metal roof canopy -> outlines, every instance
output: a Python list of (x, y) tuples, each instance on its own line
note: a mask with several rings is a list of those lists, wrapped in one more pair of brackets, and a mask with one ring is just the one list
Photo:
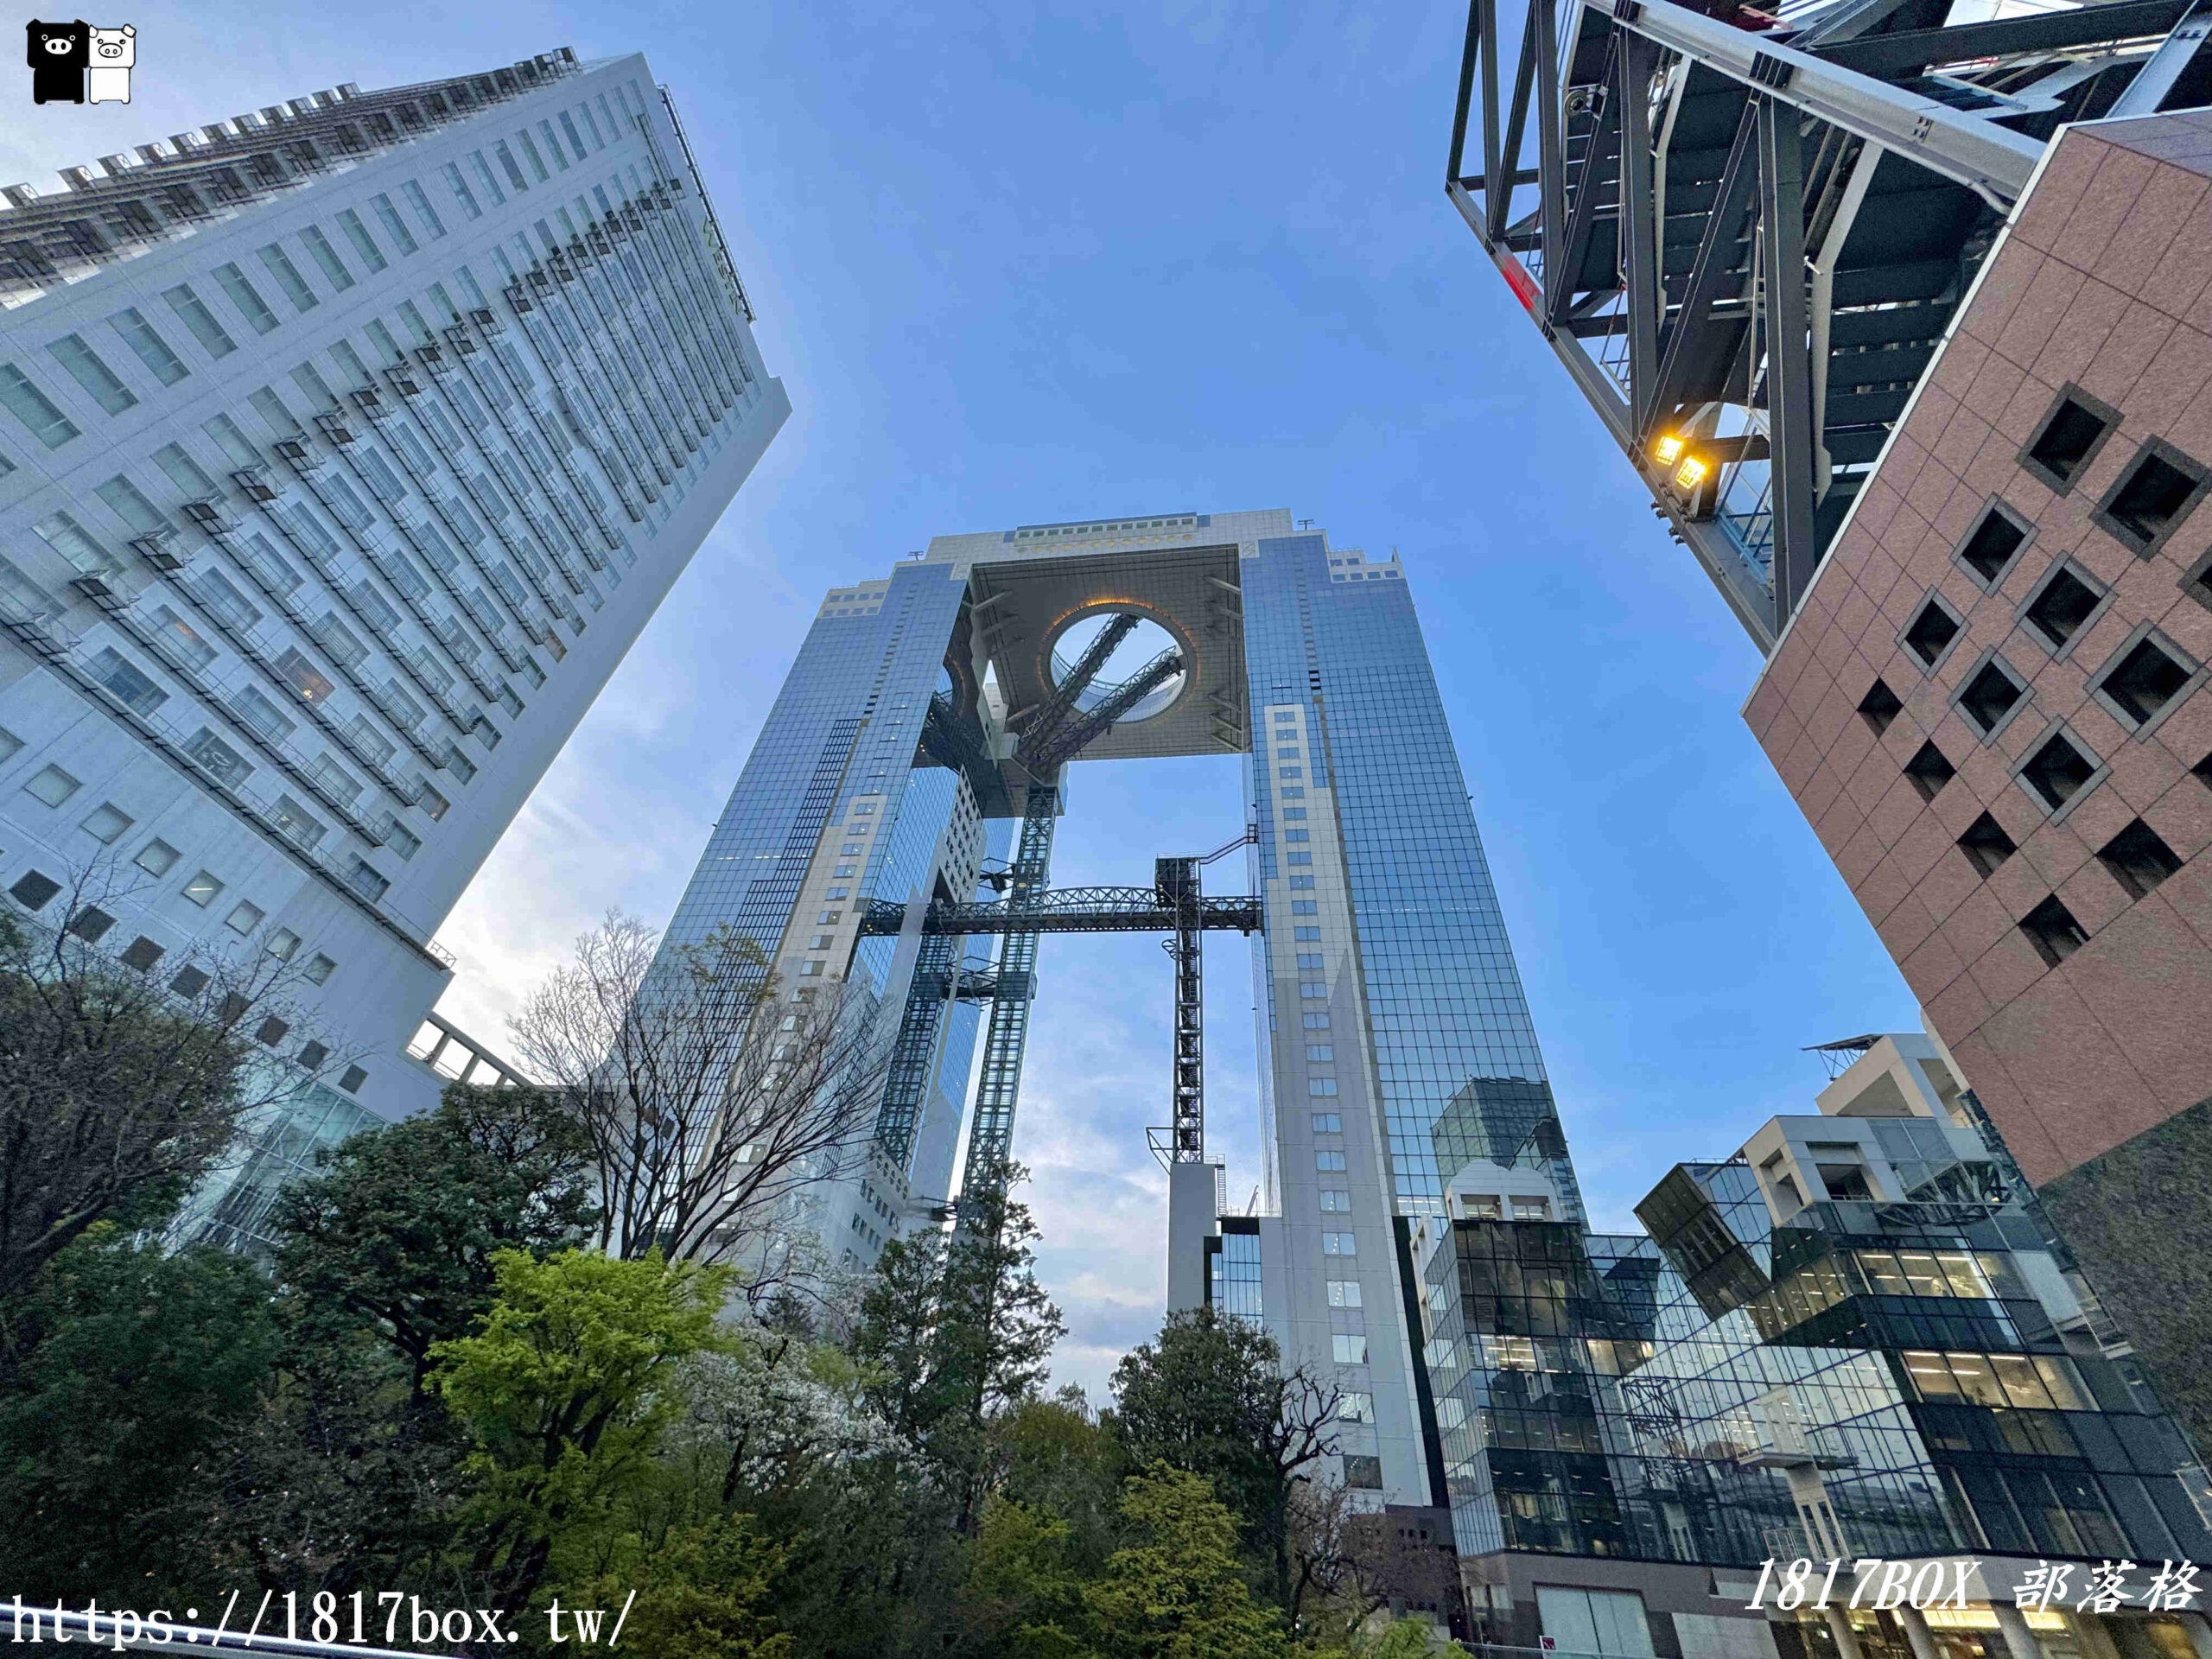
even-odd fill
[[(1733, 0), (1536, 0), (1506, 25), (1501, 0), (1471, 0), (1446, 171), (1446, 191), (1654, 493), (1656, 502), (1763, 650), (1771, 650), (1926, 369), (2005, 219), (2063, 122), (2201, 105), (2212, 98), (2211, 0), (2130, 0), (1948, 26), (1950, 0), (1838, 0), (1790, 8), (1780, 22)], [(1678, 493), (1649, 446), (1665, 435), (1717, 438), (1718, 488)]]

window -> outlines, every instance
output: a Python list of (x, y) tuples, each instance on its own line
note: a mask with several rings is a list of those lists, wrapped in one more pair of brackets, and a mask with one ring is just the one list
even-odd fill
[(435, 790), (425, 786), (416, 804), (433, 822), (442, 820), (448, 810), (450, 804), (445, 797)]
[(1366, 1338), (1363, 1334), (1332, 1333), (1332, 1357), (1337, 1364), (1364, 1364), (1367, 1358)]
[(832, 925), (841, 922), (842, 912), (836, 910), (825, 910), (819, 912), (817, 918), (817, 925)]
[(1323, 1097), (1335, 1097), (1338, 1092), (1337, 1081), (1331, 1077), (1308, 1077), (1308, 1092), (1310, 1096)]
[(78, 911), (67, 923), (67, 931), (88, 942), (97, 942), (113, 926), (115, 918), (96, 906), (87, 906)]
[(1542, 1197), (1514, 1197), (1511, 1201), (1513, 1219), (1517, 1222), (1529, 1221), (1544, 1221), (1549, 1219), (1549, 1200)]
[(1333, 1059), (1333, 1046), (1329, 1044), (1308, 1044), (1306, 1050), (1306, 1058), (1309, 1062), (1331, 1063)]
[(97, 487), (94, 494), (134, 531), (144, 536), (169, 528), (168, 520), (128, 479), (119, 474)]
[(163, 298), (209, 356), (219, 359), (237, 349), (236, 342), (223, 327), (212, 311), (188, 284), (180, 284), (164, 291)]
[(1885, 682), (1878, 677), (1858, 705), (1857, 711), (1878, 736), (1885, 732), (1904, 707), (1903, 702)]
[(156, 877), (164, 876), (177, 863), (180, 855), (176, 849), (158, 839), (148, 842), (133, 861), (134, 864)]
[(2062, 732), (2054, 734), (2035, 751), (2019, 771), (2020, 779), (2049, 807), (2055, 810), (2063, 806), (2088, 784), (2097, 770), (2096, 763), (2080, 751)]
[(352, 861), (346, 877), (347, 881), (355, 890), (372, 900), (381, 899), (390, 887), (390, 880), (362, 858), (355, 856)]
[(2024, 620), (2056, 650), (2063, 648), (2096, 609), (2103, 595), (2063, 564), (2047, 579), (2024, 613)]
[(92, 658), (90, 666), (93, 678), (105, 687), (124, 707), (143, 716), (151, 715), (168, 697), (149, 677), (111, 647), (104, 647)]
[(1930, 595), (1903, 635), (1903, 644), (1928, 666), (1933, 668), (1961, 631), (1961, 624), (1939, 598)]
[(367, 1073), (361, 1066), (356, 1065), (348, 1067), (340, 1078), (339, 1087), (348, 1093), (357, 1092), (363, 1083), (366, 1080)]
[(61, 890), (60, 884), (36, 870), (27, 871), (9, 890), (11, 897), (29, 910), (39, 910)]
[(1346, 1169), (1345, 1154), (1340, 1151), (1319, 1151), (1315, 1155), (1317, 1170), (1322, 1172), (1343, 1172)]
[(1994, 734), (2017, 707), (2020, 706), (2026, 696), (2024, 687), (1999, 658), (1993, 658), (1974, 673), (1958, 695), (1958, 705), (1969, 720), (1986, 736)]
[(1970, 825), (1956, 843), (1983, 878), (1991, 874), (2018, 850), (2017, 844), (1991, 814), (1984, 811)]
[(264, 1020), (255, 1032), (255, 1039), (266, 1046), (274, 1047), (283, 1040), (289, 1028), (288, 1022), (272, 1015)]
[(127, 308), (109, 319), (111, 327), (147, 369), (164, 386), (172, 385), (188, 377), (190, 371), (136, 308)]
[(317, 845), (327, 832), (327, 826), (311, 815), (289, 794), (281, 794), (274, 810), (274, 820), (279, 830), (299, 845), (310, 849)]
[(157, 963), (165, 951), (163, 947), (149, 938), (139, 936), (121, 953), (120, 959), (124, 964), (141, 972), (149, 971)]
[(1992, 500), (1981, 517), (1956, 550), (1955, 556), (1985, 588), (1995, 588), (2018, 553), (2025, 546), (2032, 532), (2031, 525), (1999, 500)]
[(2181, 868), (2181, 861), (2165, 842), (2140, 818), (2133, 819), (2099, 850), (2095, 855), (2132, 899), (2140, 899)]
[(272, 243), (257, 251), (261, 261), (297, 310), (302, 314), (319, 306), (319, 299), (279, 245)]
[(137, 399), (79, 334), (71, 334), (48, 345), (48, 352), (79, 386), (110, 416), (120, 415), (137, 404)]
[(85, 532), (80, 524), (65, 512), (56, 512), (32, 525), (35, 533), (74, 569), (83, 574), (104, 577), (116, 569), (115, 562)]
[(2054, 894), (2047, 898), (2018, 922), (2019, 930), (2050, 968), (2055, 968), (2088, 941), (2088, 934), (2068, 908)]
[(2154, 638), (2145, 637), (2135, 644), (2097, 681), (2094, 690), (2132, 725), (2141, 728), (2152, 721), (2190, 684), (2194, 671)]
[(310, 982), (320, 984), (326, 982), (334, 971), (336, 964), (332, 959), (324, 955), (318, 954), (311, 957), (303, 971), (305, 976)]
[(1319, 942), (1320, 938), (1320, 931), (1317, 925), (1313, 926), (1298, 926), (1294, 930), (1296, 942)]
[(0, 728), (0, 762), (10, 759), (24, 747), (24, 741), (3, 728)]
[(388, 263), (357, 212), (352, 209), (345, 209), (337, 215), (340, 226), (371, 273), (379, 272), (387, 268)]
[(1292, 901), (1292, 911), (1294, 915), (1310, 916), (1318, 914), (1318, 901), (1300, 899)]
[(1325, 1213), (1351, 1213), (1351, 1199), (1348, 1191), (1325, 1188), (1320, 1194), (1320, 1208)]
[(819, 960), (808, 960), (803, 963), (800, 970), (802, 976), (810, 977), (823, 976), (826, 963)]
[[(1289, 878), (1289, 886), (1294, 890), (1312, 890), (1314, 887), (1314, 878), (1310, 875), (1294, 875)], [(1298, 861), (1294, 858), (1293, 862)]]
[(2119, 412), (2070, 384), (2063, 388), (2019, 457), (2020, 465), (2060, 493), (2065, 493), (2092, 461), (2120, 418)]
[(80, 827), (95, 840), (105, 845), (112, 845), (135, 821), (111, 803), (105, 803), (98, 808), (86, 818)]
[(493, 175), (481, 150), (469, 152), (468, 160), (474, 170), (476, 181), (482, 186), (494, 205), (504, 205), (506, 198)]
[(296, 952), (302, 942), (299, 935), (289, 929), (280, 927), (270, 931), (264, 941), (264, 948), (268, 955), (279, 960), (289, 961)]
[(226, 918), (226, 925), (240, 935), (249, 934), (264, 920), (265, 911), (248, 901), (240, 901)]
[(448, 162), (442, 165), (441, 173), (461, 206), (467, 218), (473, 219), (481, 217), (483, 212), (456, 164)]
[(354, 277), (325, 234), (318, 226), (309, 226), (300, 231), (301, 240), (335, 289), (341, 293), (354, 285)]
[(1325, 970), (1324, 952), (1299, 952), (1297, 956), (1297, 967), (1302, 970), (1316, 972)]
[(1355, 1422), (1371, 1423), (1375, 1421), (1373, 1394), (1363, 1391), (1342, 1391), (1339, 1396), (1338, 1415), (1340, 1420)]
[(1360, 1281), (1328, 1281), (1327, 1285), (1328, 1306), (1345, 1307), (1359, 1307), (1363, 1306)]
[[(426, 194), (416, 181), (410, 180), (403, 183), (402, 189), (433, 239), (442, 238), (447, 233), (441, 219), (431, 205)], [(404, 229), (395, 232), (395, 238), (410, 251), (413, 251), (413, 244), (406, 238)]]
[(48, 449), (56, 448), (80, 435), (79, 430), (14, 364), (0, 364), (0, 402)]
[[(411, 255), (418, 251), (419, 245), (388, 195), (380, 194), (372, 198), (371, 205), (387, 236), (404, 255)], [(419, 188), (410, 181), (402, 188), (419, 195)], [(416, 205), (428, 219), (426, 200)]]
[(1276, 751), (1276, 759), (1288, 760), (1302, 760), (1302, 751), (1297, 747), (1279, 747)]
[(298, 1065), (312, 1071), (320, 1068), (327, 1062), (328, 1052), (327, 1046), (316, 1041), (309, 1041), (302, 1046), (296, 1058)]
[(1303, 1029), (1311, 1030), (1324, 1030), (1330, 1028), (1331, 1016), (1326, 1013), (1306, 1012), (1302, 1016)]
[(404, 860), (410, 860), (422, 846), (420, 838), (394, 820), (385, 825), (383, 831), (383, 843)]
[(1357, 1254), (1356, 1235), (1347, 1232), (1324, 1232), (1322, 1237), (1324, 1255), (1348, 1256)]
[(182, 896), (200, 908), (209, 906), (224, 890), (225, 883), (210, 873), (201, 869), (182, 888)]
[(1300, 994), (1302, 999), (1317, 1000), (1325, 1000), (1328, 995), (1327, 985), (1320, 982), (1300, 982)]
[(80, 788), (79, 780), (56, 766), (48, 765), (23, 786), (24, 791), (49, 807), (59, 807)]
[(216, 269), (214, 274), (218, 283), (232, 302), (257, 333), (266, 334), (279, 326), (277, 316), (236, 264), (228, 264)]
[(2140, 557), (2148, 558), (2192, 511), (2212, 482), (2212, 473), (2163, 440), (2152, 439), (2143, 446), (2103, 500), (2094, 518)]
[(1904, 774), (1924, 800), (1930, 801), (1956, 774), (1956, 770), (1931, 741), (1923, 744), (1904, 768)]

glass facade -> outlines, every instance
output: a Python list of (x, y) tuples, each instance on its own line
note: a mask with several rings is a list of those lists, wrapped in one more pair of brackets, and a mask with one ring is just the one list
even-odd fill
[[(1369, 569), (1357, 555), (1333, 554), (1319, 534), (1262, 540), (1244, 569), (1245, 648), (1255, 732), (1265, 733), (1285, 704), (1303, 708), (1309, 743), (1298, 750), (1256, 738), (1250, 763), (1261, 874), (1268, 880), (1313, 874), (1312, 845), (1285, 814), (1334, 810), (1350, 899), (1389, 1161), (1388, 1206), (1401, 1214), (1439, 1213), (1443, 1182), (1471, 1158), (1548, 1167), (1576, 1217), (1575, 1186), (1534, 1029), (1408, 587), (1394, 569)], [(1283, 788), (1302, 789), (1307, 806), (1287, 806)]]
[(1996, 1553), (2059, 1558), (2212, 1559), (2190, 1447), (2171, 1421), (2142, 1402), (2117, 1364), (2082, 1338), (2045, 1231), (2019, 1188), (1994, 1177), (2001, 1161), (1961, 1152), (1959, 1128), (1899, 1117), (1869, 1125), (1904, 1199), (1826, 1200), (1796, 1208), (1783, 1225), (1748, 1160), (1678, 1165), (1638, 1208), (1650, 1237), (1593, 1235), (1564, 1224), (1459, 1219), (1429, 1224), (1423, 1275), (1423, 1333), (1458, 1545), (1464, 1554), (1508, 1549), (1749, 1567), (1768, 1558)]

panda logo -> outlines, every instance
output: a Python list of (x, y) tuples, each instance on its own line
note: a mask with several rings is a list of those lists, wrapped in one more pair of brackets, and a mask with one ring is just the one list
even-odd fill
[(34, 103), (66, 102), (82, 105), (86, 100), (85, 73), (91, 65), (91, 28), (80, 19), (71, 22), (48, 22), (34, 20), (28, 24), (27, 62), (33, 72)]
[(90, 60), (87, 78), (89, 101), (94, 104), (111, 101), (130, 102), (130, 73), (135, 63), (135, 28), (126, 25), (117, 28), (92, 27), (90, 30)]

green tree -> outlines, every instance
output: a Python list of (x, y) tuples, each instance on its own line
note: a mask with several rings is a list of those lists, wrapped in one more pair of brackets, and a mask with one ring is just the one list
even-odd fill
[(429, 1114), (355, 1136), (326, 1155), (319, 1175), (285, 1192), (270, 1219), (281, 1239), (275, 1262), (293, 1318), (315, 1328), (326, 1344), (363, 1325), (380, 1332), (404, 1360), (416, 1395), (424, 1387), (435, 1344), (470, 1334), (493, 1305), (497, 1253), (511, 1249), (541, 1257), (579, 1243), (598, 1222), (587, 1179), (589, 1143), (553, 1096), (531, 1088), (484, 1089), (454, 1084)]
[(1112, 1555), (1102, 1579), (1084, 1588), (1084, 1601), (1096, 1629), (1097, 1651), (1108, 1659), (1286, 1659), (1292, 1649), (1276, 1611), (1255, 1603), (1242, 1572), (1236, 1522), (1205, 1478), (1156, 1462), (1146, 1473), (1129, 1478), (1121, 1510), (1137, 1539)]
[(1275, 1340), (1255, 1324), (1205, 1308), (1170, 1313), (1155, 1343), (1142, 1344), (1124, 1357), (1114, 1371), (1115, 1427), (1134, 1464), (1158, 1461), (1205, 1477), (1243, 1524), (1246, 1541), (1258, 1557), (1270, 1592), (1278, 1605), (1290, 1609), (1295, 1592), (1291, 1558), (1293, 1498), (1314, 1465), (1332, 1453), (1339, 1392), (1300, 1368), (1284, 1373)]
[[(171, 957), (159, 979), (133, 970), (79, 938), (0, 916), (0, 1306), (25, 1288), (37, 1271), (103, 1218), (156, 1226), (231, 1141), (243, 1116), (289, 1095), (307, 1076), (296, 1068), (253, 1067), (245, 1032), (270, 1016), (291, 1020), (282, 995), (295, 969), (259, 950), (197, 965), (204, 983), (189, 1003), (173, 996), (167, 982), (183, 963)], [(63, 914), (96, 911), (105, 889), (88, 875), (54, 905)], [(0, 1368), (13, 1351), (0, 1345)]]
[(1071, 1385), (1052, 1398), (1020, 1401), (992, 1425), (992, 1489), (997, 1495), (1058, 1518), (1067, 1526), (1069, 1557), (1084, 1573), (1095, 1575), (1115, 1545), (1124, 1461), (1122, 1447), (1109, 1427), (1100, 1422), (1080, 1389)]
[(648, 1552), (632, 1546), (622, 1568), (588, 1583), (571, 1604), (588, 1607), (620, 1607), (634, 1592), (623, 1628), (622, 1647), (647, 1659), (785, 1659), (794, 1648), (791, 1635), (776, 1630), (763, 1609), (790, 1549), (767, 1541), (751, 1516), (720, 1516), (675, 1534)]
[(172, 1255), (124, 1237), (112, 1224), (100, 1224), (48, 1263), (13, 1307), (20, 1359), (0, 1396), (1, 1580), (47, 1597), (104, 1594), (123, 1584), (174, 1586), (197, 1563), (191, 1502), (204, 1464), (260, 1400), (277, 1346), (267, 1279), (244, 1258), (200, 1249)]
[(493, 1256), (497, 1295), (480, 1334), (434, 1344), (429, 1385), (468, 1430), (475, 1448), (467, 1467), (477, 1481), (471, 1567), (495, 1605), (518, 1612), (528, 1604), (563, 1536), (602, 1525), (619, 1503), (626, 1483), (639, 1479), (681, 1405), (680, 1375), (684, 1361), (723, 1345), (715, 1321), (732, 1279), (728, 1270), (649, 1256), (630, 1262), (573, 1250), (541, 1261), (514, 1249)]
[(1034, 1246), (1039, 1233), (1029, 1210), (1011, 1195), (1027, 1172), (1009, 1164), (982, 1173), (961, 1197), (957, 1224), (949, 1237), (933, 1232), (892, 1241), (863, 1298), (853, 1335), (854, 1353), (876, 1375), (871, 1396), (897, 1431), (921, 1449), (956, 1499), (959, 1529), (970, 1532), (987, 1483), (991, 1423), (1018, 1403), (1032, 1398), (1047, 1373), (1051, 1351), (1065, 1327), (1063, 1319), (1034, 1275)]
[(1090, 1619), (1084, 1599), (1084, 1579), (1075, 1562), (1069, 1523), (1048, 1513), (994, 1493), (981, 1506), (968, 1579), (960, 1599), (960, 1618), (970, 1636), (1015, 1659), (1070, 1659), (1084, 1649)]

